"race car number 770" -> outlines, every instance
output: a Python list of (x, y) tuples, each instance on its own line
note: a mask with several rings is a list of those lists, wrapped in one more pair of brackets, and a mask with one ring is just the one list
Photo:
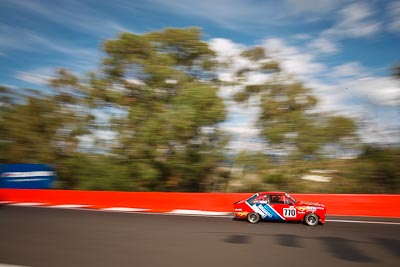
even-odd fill
[(296, 209), (292, 208), (285, 208), (283, 209), (284, 217), (296, 217)]

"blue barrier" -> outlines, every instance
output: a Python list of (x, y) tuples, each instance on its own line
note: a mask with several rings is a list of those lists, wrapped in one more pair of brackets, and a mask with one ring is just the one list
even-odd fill
[(2, 164), (0, 167), (0, 188), (13, 188), (36, 189), (47, 189), (51, 187), (53, 182), (56, 178), (56, 174), (54, 168), (48, 165), (44, 164)]

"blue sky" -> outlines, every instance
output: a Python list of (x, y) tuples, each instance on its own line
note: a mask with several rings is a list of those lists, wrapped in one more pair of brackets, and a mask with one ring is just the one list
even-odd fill
[[(322, 111), (343, 113), (366, 121), (362, 134), (368, 141), (385, 142), (400, 142), (399, 82), (390, 77), (390, 67), (400, 62), (400, 2), (387, 0), (356, 1), (336, 0), (195, 0), (151, 0), (143, 1), (115, 0), (111, 1), (95, 0), (0, 0), (0, 84), (15, 88), (43, 88), (43, 84), (55, 67), (65, 67), (82, 74), (98, 67), (102, 56), (101, 45), (104, 40), (115, 37), (121, 31), (140, 33), (162, 29), (166, 27), (182, 27), (197, 26), (203, 29), (204, 39), (222, 56), (234, 57), (240, 66), (240, 51), (250, 46), (260, 45), (271, 51), (271, 55), (281, 60), (284, 70), (295, 75), (311, 88), (321, 100), (318, 108)], [(254, 125), (255, 107), (241, 107), (229, 102), (230, 120), (224, 125), (228, 130), (239, 132), (244, 129), (255, 134)], [(221, 94), (229, 98), (229, 92), (233, 92), (232, 88), (224, 88)], [(226, 71), (220, 75), (229, 76)]]

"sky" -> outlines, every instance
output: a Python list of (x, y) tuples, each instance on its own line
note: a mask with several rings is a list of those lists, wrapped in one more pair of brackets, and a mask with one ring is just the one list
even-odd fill
[[(105, 40), (116, 37), (119, 32), (127, 31), (139, 34), (171, 27), (201, 27), (203, 34), (203, 40), (218, 52), (219, 59), (230, 58), (234, 60), (231, 70), (220, 70), (219, 77), (229, 81), (236, 68), (250, 64), (239, 56), (244, 49), (255, 46), (265, 47), (270, 55), (281, 62), (283, 70), (305, 83), (320, 100), (317, 109), (324, 112), (332, 112), (353, 117), (363, 126), (360, 133), (365, 142), (388, 143), (400, 143), (400, 81), (391, 77), (391, 67), (400, 63), (400, 1), (382, 0), (359, 1), (341, 0), (149, 0), (112, 0), (0, 0), (0, 84), (14, 89), (33, 88), (45, 89), (46, 80), (52, 76), (54, 68), (63, 67), (82, 74), (100, 67), (102, 55), (101, 46)], [(255, 124), (259, 110), (255, 105), (241, 106), (230, 101), (232, 94), (241, 88), (229, 87), (220, 88), (220, 95), (225, 99), (229, 112), (227, 121), (220, 126), (240, 137), (238, 142), (231, 145), (244, 147), (260, 145), (253, 141), (258, 133)], [(249, 77), (252, 82), (262, 81), (265, 77)]]

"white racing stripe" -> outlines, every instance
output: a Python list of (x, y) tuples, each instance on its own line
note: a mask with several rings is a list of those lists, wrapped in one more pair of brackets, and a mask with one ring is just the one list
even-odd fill
[(374, 221), (368, 221), (350, 220), (325, 220), (328, 222), (337, 222), (350, 223), (354, 223), (371, 224), (378, 224), (395, 225), (400, 225), (400, 222), (392, 222)]

